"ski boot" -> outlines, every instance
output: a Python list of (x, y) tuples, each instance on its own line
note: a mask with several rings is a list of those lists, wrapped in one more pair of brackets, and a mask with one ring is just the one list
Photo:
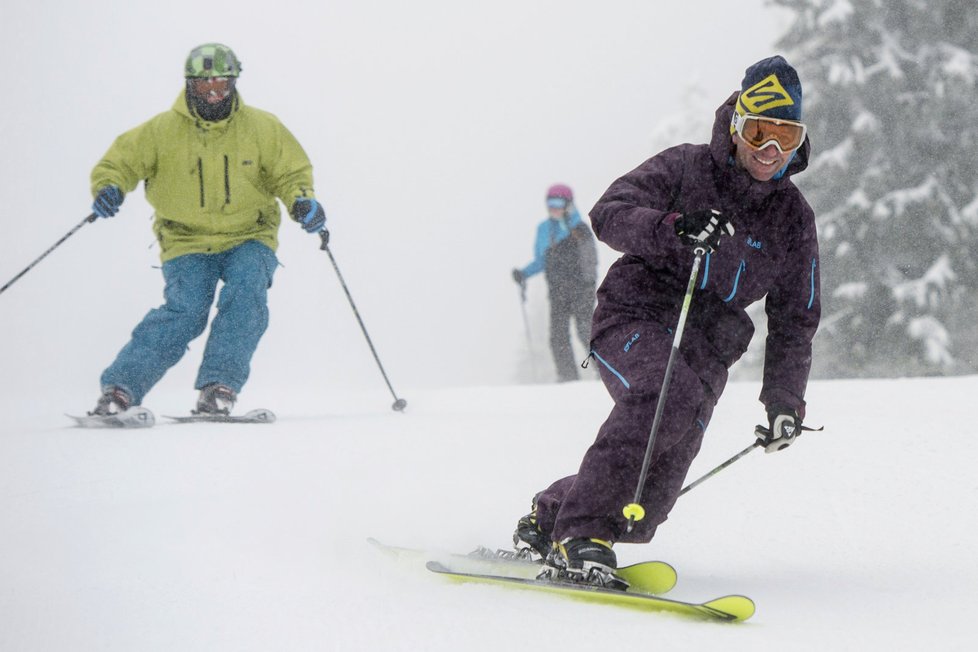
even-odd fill
[(120, 387), (116, 386), (106, 386), (93, 411), (87, 413), (90, 416), (107, 416), (120, 414), (129, 409), (132, 405), (132, 397), (127, 391)]
[(477, 558), (511, 560), (533, 563), (541, 563), (546, 560), (554, 545), (548, 536), (541, 531), (536, 520), (536, 513), (535, 508), (532, 512), (520, 518), (513, 534), (513, 549), (498, 549), (494, 550), (480, 546), (468, 556)]
[(610, 542), (595, 538), (576, 537), (564, 539), (555, 548), (545, 564), (544, 570), (538, 577), (542, 579), (565, 581), (624, 591), (628, 589), (629, 583), (617, 575), (617, 559)]
[(220, 415), (229, 416), (236, 400), (236, 393), (230, 388), (222, 384), (214, 383), (201, 388), (196, 409), (191, 412), (196, 415)]
[(542, 562), (547, 559), (553, 548), (553, 544), (549, 536), (542, 532), (537, 522), (535, 509), (528, 514), (520, 518), (513, 534), (513, 543), (516, 551), (515, 558), (536, 562)]

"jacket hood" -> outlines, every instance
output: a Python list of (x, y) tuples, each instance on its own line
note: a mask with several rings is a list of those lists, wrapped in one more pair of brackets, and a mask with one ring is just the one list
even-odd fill
[[(734, 152), (734, 148), (731, 141), (730, 126), (735, 104), (739, 95), (737, 90), (716, 110), (710, 147), (711, 155), (717, 166), (722, 169), (733, 167), (731, 162)], [(740, 176), (746, 177), (755, 185), (770, 185), (772, 190), (780, 187), (788, 182), (790, 177), (806, 169), (808, 165), (811, 145), (807, 134), (806, 139), (789, 163), (783, 175), (779, 178), (764, 182), (758, 182), (749, 177), (748, 173), (737, 170)]]

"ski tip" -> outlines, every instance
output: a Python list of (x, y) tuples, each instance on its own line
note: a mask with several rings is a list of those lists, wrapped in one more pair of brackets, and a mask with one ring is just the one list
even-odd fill
[(256, 422), (263, 422), (272, 423), (276, 421), (277, 417), (271, 410), (265, 409), (257, 409), (247, 412), (244, 416), (245, 418)]
[(150, 410), (143, 408), (139, 408), (139, 410), (133, 412), (130, 416), (137, 427), (150, 427), (154, 426), (156, 422), (155, 415)]
[(736, 622), (744, 621), (750, 618), (755, 614), (756, 608), (755, 603), (748, 597), (741, 595), (729, 595), (706, 602), (702, 606), (709, 609), (725, 620)]
[(660, 595), (666, 593), (674, 588), (678, 579), (677, 573), (674, 567), (666, 562), (658, 561), (642, 562), (619, 568), (617, 574), (624, 579), (638, 591), (655, 595)]
[(97, 425), (90, 421), (90, 417), (86, 416), (74, 415), (65, 413), (65, 416), (71, 419), (76, 427), (84, 428), (105, 427), (103, 423)]
[(393, 547), (387, 545), (373, 537), (367, 537), (367, 543), (387, 555), (393, 557), (397, 557), (397, 550)]

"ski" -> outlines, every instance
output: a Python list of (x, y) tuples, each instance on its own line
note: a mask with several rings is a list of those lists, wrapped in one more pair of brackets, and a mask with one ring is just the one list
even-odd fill
[(429, 561), (425, 566), (431, 571), (457, 581), (486, 583), (551, 593), (585, 601), (651, 611), (670, 612), (714, 621), (737, 622), (749, 619), (755, 613), (755, 605), (751, 599), (741, 595), (729, 595), (702, 603), (687, 602), (658, 596), (637, 590), (633, 585), (627, 592), (589, 585), (569, 582), (521, 578), (481, 573), (470, 573), (451, 568), (437, 561)]
[[(514, 558), (505, 551), (494, 550), (480, 546), (469, 554), (449, 553), (439, 553), (417, 549), (386, 545), (373, 538), (368, 538), (368, 542), (395, 559), (403, 559), (425, 561), (436, 559), (443, 565), (464, 573), (478, 575), (488, 575), (518, 579), (535, 580), (543, 566), (541, 561)], [(634, 591), (651, 594), (663, 594), (672, 589), (677, 581), (677, 573), (670, 564), (659, 561), (648, 561), (622, 567), (616, 570), (616, 574), (629, 583)]]
[(541, 562), (505, 555), (500, 551), (480, 546), (470, 553), (464, 554), (388, 545), (373, 538), (368, 538), (367, 541), (387, 556), (399, 561), (404, 561), (422, 564), (432, 559), (436, 559), (469, 572), (480, 572), (517, 577), (535, 578), (542, 566)]
[(201, 422), (224, 423), (272, 423), (276, 420), (276, 416), (271, 410), (263, 409), (254, 409), (242, 415), (204, 414), (193, 414), (185, 416), (176, 416), (164, 415), (164, 417), (178, 423), (197, 423)]
[(155, 423), (155, 416), (151, 411), (141, 406), (134, 406), (122, 412), (109, 415), (65, 415), (76, 421), (77, 426), (85, 428), (145, 428), (152, 427)]

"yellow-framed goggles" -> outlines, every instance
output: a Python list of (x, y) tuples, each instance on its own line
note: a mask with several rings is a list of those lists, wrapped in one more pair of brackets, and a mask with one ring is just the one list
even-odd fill
[(806, 125), (802, 122), (772, 118), (753, 114), (740, 114), (735, 111), (733, 117), (733, 130), (750, 146), (755, 149), (760, 149), (772, 142), (781, 153), (788, 153), (800, 147), (804, 142), (807, 131)]

